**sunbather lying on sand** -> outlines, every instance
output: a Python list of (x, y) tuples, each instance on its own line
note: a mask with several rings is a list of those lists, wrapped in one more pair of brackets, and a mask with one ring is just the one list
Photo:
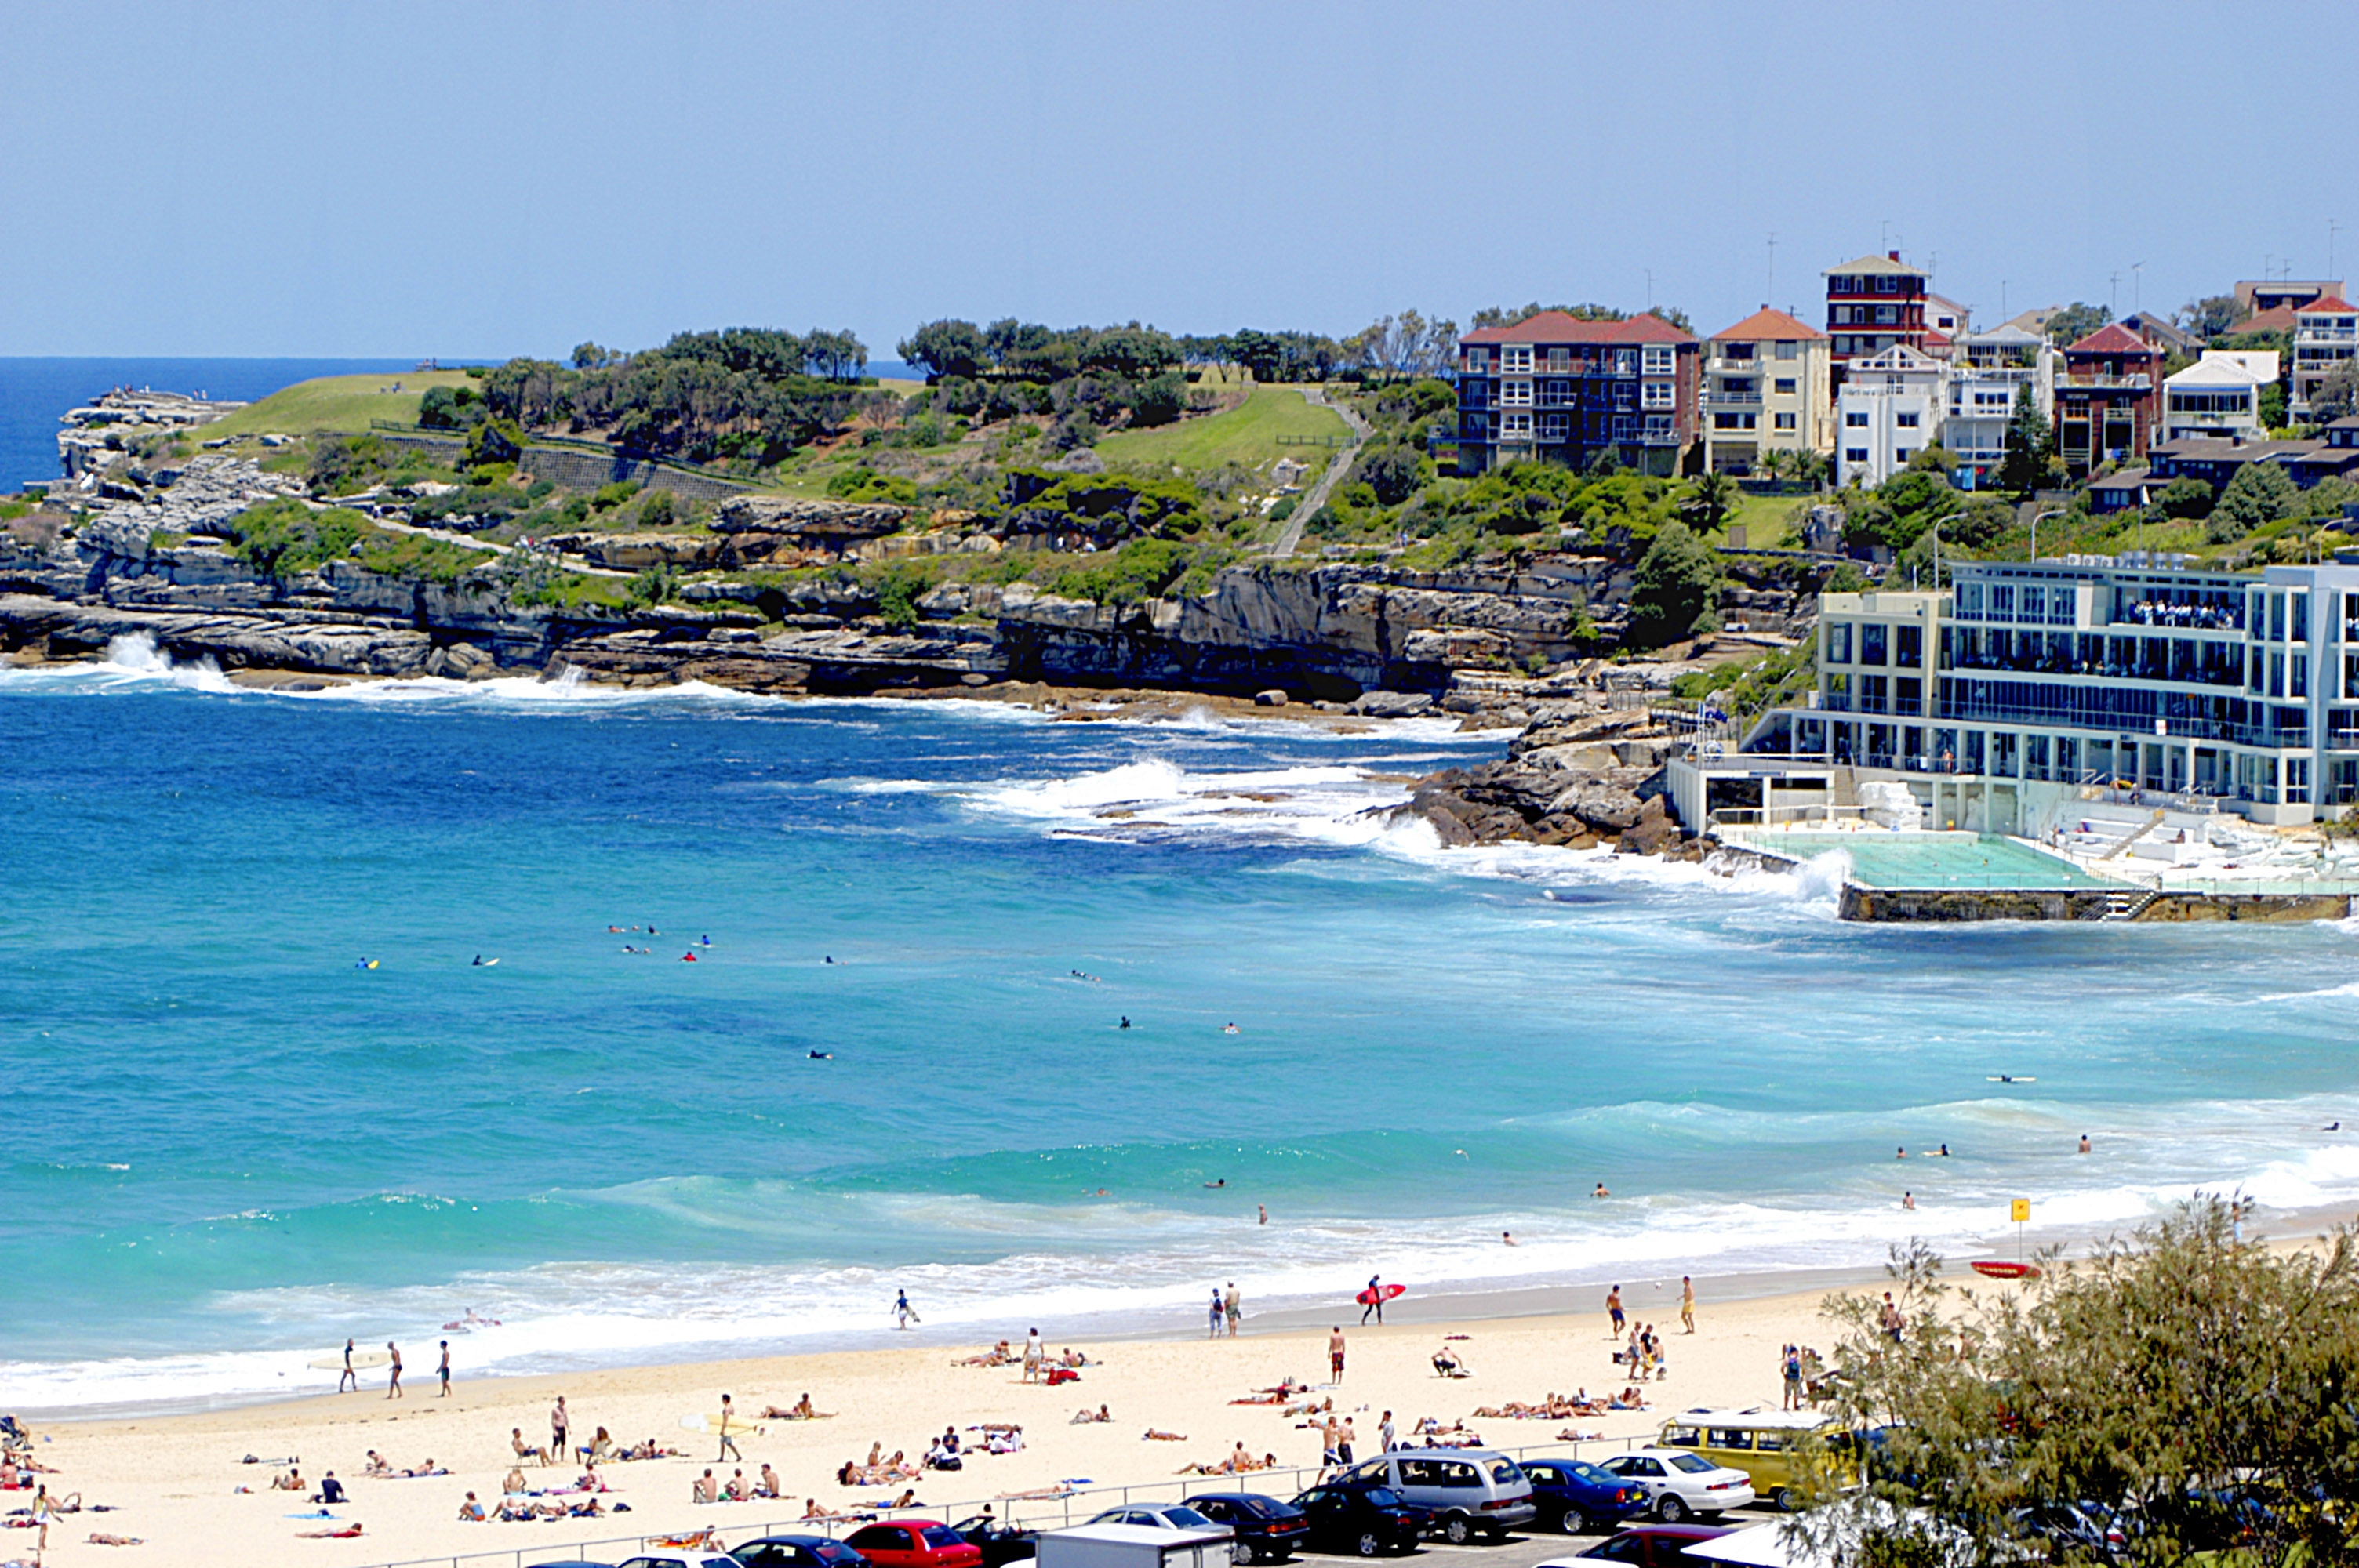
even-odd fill
[(1106, 1405), (1102, 1404), (1094, 1413), (1085, 1408), (1077, 1411), (1069, 1424), (1110, 1423), (1113, 1419)]
[(1184, 1434), (1164, 1431), (1150, 1427), (1145, 1433), (1142, 1440), (1148, 1441), (1173, 1442), (1184, 1442), (1188, 1440)]
[(1011, 1352), (1009, 1342), (1004, 1338), (988, 1353), (964, 1357), (951, 1363), (954, 1366), (997, 1367), (1010, 1364), (1016, 1358)]
[(835, 1519), (849, 1517), (841, 1511), (821, 1506), (815, 1498), (807, 1498), (805, 1513), (801, 1516), (804, 1519)]
[(359, 1521), (354, 1522), (334, 1529), (311, 1531), (297, 1532), (299, 1539), (350, 1539), (361, 1537), (364, 1529)]
[(142, 1539), (103, 1532), (92, 1532), (86, 1539), (86, 1543), (111, 1546), (136, 1546), (144, 1543)]
[(804, 1393), (796, 1405), (782, 1410), (775, 1405), (766, 1406), (761, 1419), (789, 1421), (831, 1419), (835, 1412), (821, 1412), (814, 1409), (810, 1393)]

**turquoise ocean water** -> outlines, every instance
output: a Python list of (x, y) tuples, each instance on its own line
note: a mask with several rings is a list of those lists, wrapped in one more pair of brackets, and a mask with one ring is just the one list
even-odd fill
[[(343, 1339), (428, 1341), (468, 1309), (503, 1323), (458, 1341), (462, 1371), (516, 1371), (883, 1341), (901, 1287), (940, 1338), (1186, 1325), (1212, 1284), (1236, 1280), (1256, 1307), (1340, 1300), (1375, 1270), (1420, 1292), (1617, 1281), (1874, 1261), (1912, 1230), (1961, 1255), (2002, 1236), (2005, 1198), (2028, 1195), (2050, 1226), (2128, 1223), (2203, 1183), (2291, 1207), (2359, 1199), (2359, 1151), (2320, 1127), (2359, 1119), (2351, 1033), (2359, 942), (2346, 926), (1866, 928), (1836, 922), (1826, 874), (1742, 877), (1538, 848), (1451, 851), (1376, 815), (1410, 776), (1500, 746), (1419, 721), (1345, 738), (1291, 723), (1072, 723), (973, 702), (788, 702), (698, 689), (628, 694), (519, 681), (264, 696), (125, 646), (100, 666), (0, 673), (0, 1408), (91, 1409), (243, 1399), (327, 1386), (304, 1362)], [(1946, 1140), (1951, 1161), (1891, 1160)]]

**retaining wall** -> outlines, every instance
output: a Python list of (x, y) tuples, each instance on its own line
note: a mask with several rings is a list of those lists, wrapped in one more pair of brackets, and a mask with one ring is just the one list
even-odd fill
[[(2102, 920), (2117, 892), (2143, 897), (2136, 889), (1883, 889), (1847, 884), (1842, 892), (1840, 913), (1844, 920), (1879, 923)], [(2168, 892), (2155, 899), (2134, 918), (2144, 922), (2299, 922), (2341, 919), (2350, 914), (2351, 898), (2346, 894), (2245, 894), (2205, 892)]]

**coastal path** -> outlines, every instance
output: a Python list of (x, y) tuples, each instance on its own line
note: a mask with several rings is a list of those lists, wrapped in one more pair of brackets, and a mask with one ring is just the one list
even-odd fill
[(1303, 496), (1287, 520), (1270, 553), (1281, 560), (1295, 554), (1307, 522), (1322, 507), (1372, 432), (1370, 425), (1347, 404), (1331, 401), (1324, 387), (1302, 387), (1305, 401), (1314, 406), (1330, 408), (1343, 418), (1351, 431), (1350, 442), (1334, 456), (1312, 489)]

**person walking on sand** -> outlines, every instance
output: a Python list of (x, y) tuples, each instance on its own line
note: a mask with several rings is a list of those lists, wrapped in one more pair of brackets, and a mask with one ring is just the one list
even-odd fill
[(570, 1429), (570, 1417), (563, 1396), (558, 1396), (552, 1408), (550, 1418), (552, 1436), (549, 1453), (553, 1462), (563, 1464), (569, 1453), (568, 1439)]
[(449, 1398), (451, 1390), (451, 1353), (448, 1339), (440, 1341), (439, 1371), (440, 1388), (439, 1398)]
[(1345, 1339), (1337, 1325), (1331, 1327), (1331, 1336), (1328, 1347), (1332, 1384), (1339, 1386), (1343, 1380), (1345, 1362)]
[(1228, 1337), (1237, 1336), (1242, 1315), (1241, 1294), (1233, 1281), (1227, 1285), (1224, 1302), (1224, 1313)]
[(1695, 1296), (1691, 1277), (1682, 1275), (1682, 1295), (1680, 1310), (1685, 1334), (1691, 1335), (1695, 1333), (1694, 1313), (1695, 1307)]
[(1340, 1462), (1347, 1466), (1353, 1463), (1355, 1433), (1352, 1421), (1347, 1414), (1342, 1423), (1337, 1449)]
[(1208, 1337), (1219, 1337), (1222, 1333), (1225, 1314), (1223, 1299), (1221, 1291), (1216, 1288), (1212, 1291), (1208, 1313)]
[(1797, 1346), (1789, 1344), (1784, 1346), (1782, 1367), (1784, 1395), (1781, 1409), (1788, 1411), (1799, 1410), (1802, 1406), (1804, 1390), (1800, 1355)]
[(1621, 1338), (1625, 1327), (1625, 1316), (1618, 1283), (1610, 1288), (1605, 1303), (1611, 1324), (1609, 1338)]
[(733, 1433), (734, 1411), (731, 1395), (725, 1392), (721, 1396), (721, 1409), (718, 1422), (720, 1452), (716, 1457), (716, 1462), (733, 1459), (743, 1461)]
[(1363, 1326), (1367, 1325), (1371, 1312), (1375, 1314), (1377, 1325), (1382, 1325), (1382, 1310), (1384, 1293), (1380, 1281), (1380, 1275), (1372, 1274), (1366, 1289), (1363, 1317)]
[(388, 1340), (387, 1348), (390, 1357), (390, 1367), (387, 1400), (403, 1397), (400, 1382), (402, 1364), (397, 1346), (394, 1342)]
[(357, 1373), (353, 1366), (354, 1340), (348, 1336), (343, 1354), (343, 1366), (338, 1387), (338, 1393), (346, 1391), (348, 1386), (352, 1391), (357, 1391), (358, 1385)]
[(1037, 1380), (1040, 1373), (1044, 1357), (1044, 1349), (1038, 1328), (1034, 1327), (1030, 1330), (1023, 1354), (1023, 1380), (1028, 1382)]

